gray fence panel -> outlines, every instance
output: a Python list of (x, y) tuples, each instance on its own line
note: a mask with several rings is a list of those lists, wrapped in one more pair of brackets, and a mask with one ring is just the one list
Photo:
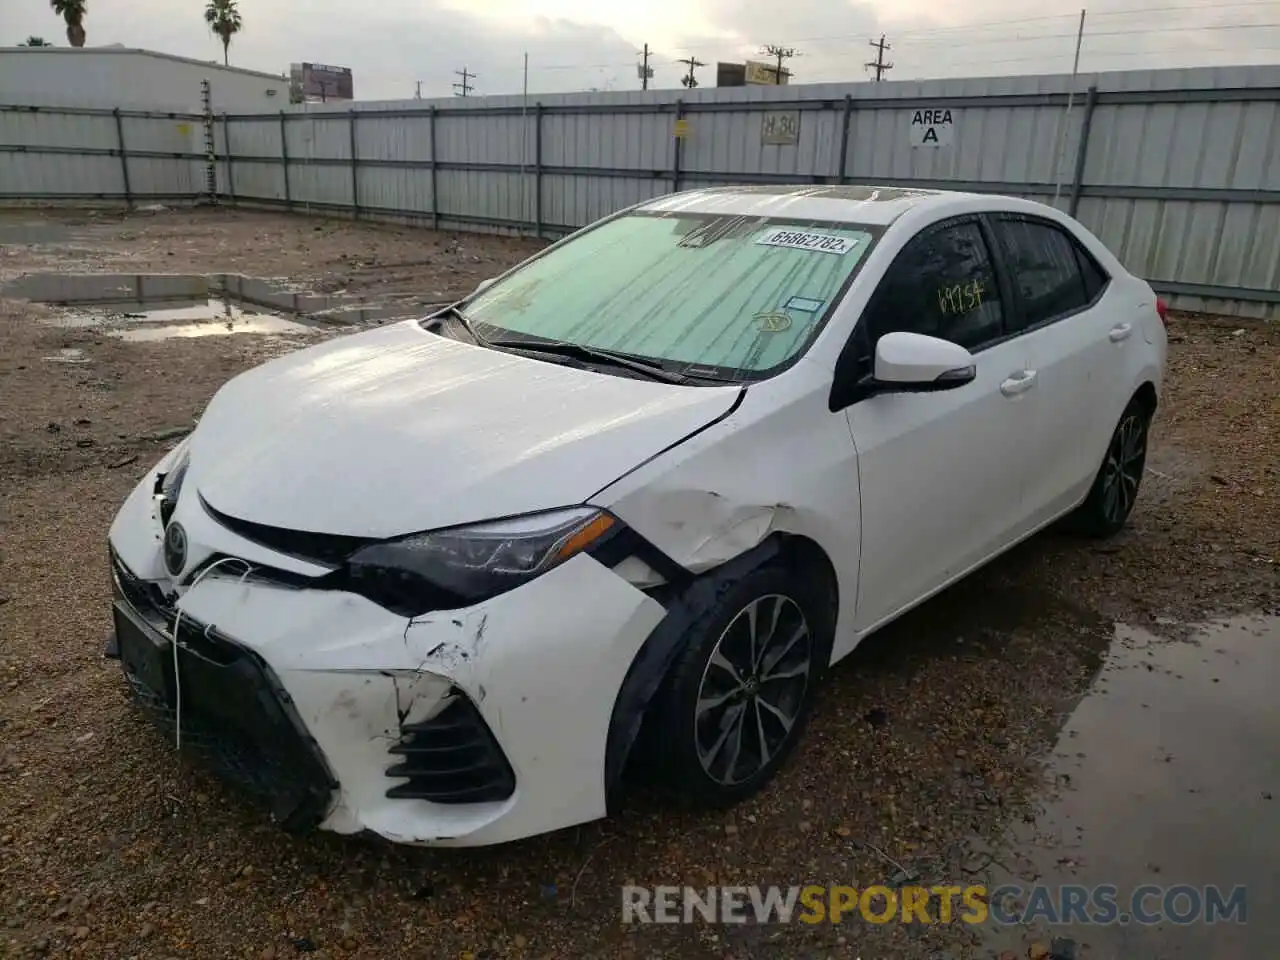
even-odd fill
[(269, 116), (264, 119), (250, 122), (224, 120), (225, 134), (229, 143), (232, 168), (228, 179), (219, 181), (223, 192), (230, 193), (229, 186), (233, 186), (236, 198), (254, 198), (270, 201), (285, 201), (285, 166), (278, 161), (281, 156), (281, 130), (278, 117)]
[[(1134, 270), (1174, 296), (1176, 305), (1231, 303), (1239, 313), (1280, 308), (1280, 68), (1261, 67), (1117, 72), (1078, 78), (1062, 76), (548, 95), (535, 102), (518, 96), (288, 107), (283, 113), (219, 117), (214, 126), (218, 192), (228, 199), (384, 218), (417, 219), (452, 227), (553, 236), (641, 200), (682, 189), (745, 182), (858, 182), (958, 188), (1020, 195), (1073, 212)], [(203, 129), (197, 116), (55, 107), (0, 107), (0, 196), (198, 196), (204, 189)], [(911, 146), (912, 117), (924, 108), (952, 112), (952, 142), (939, 148)], [(118, 154), (122, 136), (128, 163)]]

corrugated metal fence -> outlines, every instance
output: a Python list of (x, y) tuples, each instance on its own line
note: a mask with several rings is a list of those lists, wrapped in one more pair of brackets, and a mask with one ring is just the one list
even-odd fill
[(198, 115), (125, 109), (0, 104), (0, 200), (192, 200), (202, 189), (206, 155), (198, 150), (203, 123)]
[[(1259, 316), (1280, 315), (1280, 67), (1113, 72), (1072, 79), (1065, 76), (563, 95), (389, 102), (295, 108), (280, 113), (219, 116), (214, 123), (218, 191), (233, 202), (428, 223), (434, 226), (525, 232), (551, 238), (647, 197), (705, 185), (773, 182), (890, 184), (1007, 193), (1053, 203), (1079, 217), (1132, 268), (1186, 308)], [(122, 173), (98, 170), (98, 179), (58, 179), (47, 165), (33, 168), (42, 178), (9, 177), (12, 119), (0, 129), (0, 196), (37, 193), (63, 195), (77, 185), (97, 195), (137, 196), (200, 190), (195, 139), (162, 163), (160, 137), (181, 129), (182, 118), (167, 114), (150, 133), (126, 129), (123, 155), (106, 116), (65, 117), (76, 143), (94, 147)], [(14, 126), (29, 157), (43, 149), (31, 129)], [(939, 140), (919, 143), (930, 119)], [(160, 163), (143, 174), (142, 158)]]

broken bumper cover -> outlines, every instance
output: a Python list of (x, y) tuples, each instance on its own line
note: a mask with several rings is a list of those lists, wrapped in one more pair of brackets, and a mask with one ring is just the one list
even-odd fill
[[(239, 662), (216, 673), (185, 648), (180, 652), (184, 743), (202, 747), (208, 712), (200, 709), (210, 691), (236, 689), (234, 702), (263, 701), (265, 713), (285, 717), (293, 734), (261, 738), (282, 727), (248, 711), (230, 728), (238, 753), (220, 740), (200, 752), (225, 774), (267, 796), (277, 817), (294, 826), (312, 823), (341, 834), (369, 830), (397, 843), (466, 846), (499, 843), (596, 819), (606, 814), (606, 742), (615, 699), (636, 653), (665, 613), (661, 605), (588, 556), (580, 555), (532, 582), (475, 607), (406, 620), (353, 593), (285, 587), (239, 576), (236, 569), (208, 576), (179, 599), (181, 638), (218, 640), (222, 656)], [(114, 536), (123, 518), (113, 527), (113, 545), (127, 569), (154, 569), (153, 544), (141, 537)], [(161, 690), (136, 689), (171, 734), (174, 721)], [(256, 751), (256, 767), (243, 759)]]
[(314, 827), (328, 809), (334, 784), (314, 742), (309, 740), (288, 699), (269, 667), (250, 651), (191, 621), (178, 621), (180, 642), (191, 652), (181, 654), (180, 670), (176, 672), (171, 641), (172, 620), (166, 624), (142, 598), (127, 569), (115, 564), (116, 593), (113, 608), (116, 647), (133, 699), (165, 734), (223, 778), (235, 782), (266, 804), (275, 818), (290, 830)]

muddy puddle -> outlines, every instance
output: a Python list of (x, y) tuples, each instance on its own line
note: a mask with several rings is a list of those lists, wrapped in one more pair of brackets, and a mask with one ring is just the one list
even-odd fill
[(101, 328), (108, 334), (132, 341), (154, 341), (172, 338), (235, 334), (298, 335), (336, 326), (364, 326), (423, 315), (435, 305), (408, 298), (373, 303), (339, 295), (326, 295), (292, 289), (279, 282), (233, 274), (185, 275), (59, 274), (27, 274), (0, 287), (0, 296), (38, 302), (58, 309), (43, 321), (53, 325), (77, 328)]
[[(1275, 688), (1280, 674), (1280, 617), (1259, 614), (1196, 626), (1189, 640), (1170, 642), (1142, 629), (1121, 626), (1093, 684), (1073, 710), (1060, 735), (1048, 769), (1046, 795), (1036, 814), (1015, 827), (1010, 849), (995, 858), (987, 889), (1008, 885), (1018, 888), (999, 898), (1012, 925), (982, 924), (980, 938), (993, 955), (1027, 956), (1027, 943), (1041, 943), (1053, 957), (1230, 959), (1271, 955), (1280, 932), (1280, 915), (1269, 908), (1280, 841), (1280, 707)], [(1078, 885), (1081, 909), (1064, 915), (1064, 885)], [(1049, 908), (1035, 886), (1044, 885), (1052, 895)]]

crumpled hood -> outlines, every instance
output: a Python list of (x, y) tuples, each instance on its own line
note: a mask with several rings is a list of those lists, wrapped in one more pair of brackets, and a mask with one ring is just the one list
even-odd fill
[(380, 538), (580, 503), (644, 461), (728, 412), (739, 388), (687, 387), (575, 369), (466, 344), (424, 331), (412, 321), (344, 337), (276, 359), (230, 380), (212, 399), (191, 438), (188, 480), (213, 508), (232, 517), (287, 529)]

